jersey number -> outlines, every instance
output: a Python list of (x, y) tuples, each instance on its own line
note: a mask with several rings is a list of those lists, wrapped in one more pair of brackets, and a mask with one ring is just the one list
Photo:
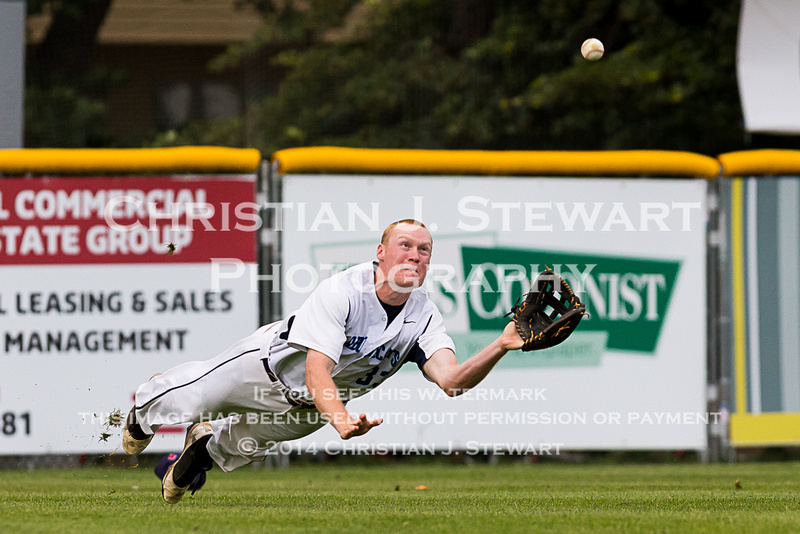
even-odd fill
[(356, 380), (356, 383), (365, 386), (369, 385), (372, 381), (379, 369), (380, 368), (376, 366), (365, 376)]
[[(380, 369), (376, 366), (363, 377), (358, 379), (356, 379), (356, 383), (365, 386), (369, 385), (372, 381)], [(381, 371), (379, 376), (384, 377), (389, 374), (389, 371)]]

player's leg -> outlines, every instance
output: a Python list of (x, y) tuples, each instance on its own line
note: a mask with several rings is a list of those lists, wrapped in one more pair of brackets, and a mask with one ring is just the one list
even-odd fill
[(162, 496), (169, 504), (174, 504), (180, 501), (191, 484), (200, 473), (211, 469), (213, 462), (205, 446), (214, 431), (208, 422), (193, 424), (188, 430), (183, 450), (177, 461), (170, 466), (162, 480)]
[(275, 410), (256, 414), (247, 414), (239, 419), (233, 418), (226, 420), (210, 439), (207, 446), (210, 455), (223, 471), (228, 472), (247, 464), (264, 460), (279, 442), (288, 441), (301, 438), (310, 434), (322, 427), (327, 423), (315, 408), (293, 407), (286, 402), (284, 411)]
[[(123, 446), (128, 453), (135, 454), (141, 452), (148, 444), (159, 427), (165, 424), (177, 424), (215, 420), (243, 410), (261, 409), (255, 400), (249, 378), (249, 368), (260, 362), (261, 350), (272, 334), (269, 330), (270, 326), (265, 326), (246, 338), (241, 340), (211, 360), (187, 362), (171, 369), (139, 386), (135, 395), (135, 401), (123, 437)], [(259, 385), (264, 382), (260, 375), (255, 379)]]
[[(148, 446), (153, 437), (153, 434), (147, 435), (138, 423), (135, 413), (135, 407), (130, 410), (126, 420), (123, 432), (122, 444), (123, 450), (129, 454), (139, 454)], [(151, 380), (162, 373), (158, 373), (150, 377)]]
[(254, 461), (262, 461), (277, 442), (300, 438), (313, 432), (325, 424), (317, 410), (312, 408), (298, 409), (290, 406), (286, 413), (273, 415), (285, 415), (286, 417), (273, 417), (273, 421), (292, 421), (289, 423), (267, 422), (256, 413), (257, 419), (239, 418), (228, 418), (219, 429), (212, 429), (208, 423), (200, 423), (193, 426), (188, 433), (184, 449), (180, 457), (168, 470), (162, 481), (162, 496), (167, 503), (174, 504), (180, 501), (197, 475), (210, 469), (216, 463), (227, 472)]
[(277, 442), (301, 438), (327, 424), (315, 408), (295, 406), (288, 401), (283, 391), (268, 379), (261, 361), (253, 358), (246, 358), (241, 366), (243, 376), (248, 377), (242, 391), (249, 391), (250, 400), (239, 398), (239, 413), (227, 418), (214, 428), (207, 423), (196, 424), (190, 429), (182, 454), (162, 480), (162, 494), (165, 500), (172, 504), (179, 502), (197, 475), (208, 470), (216, 463), (226, 472), (254, 461), (262, 461)]
[(184, 449), (180, 457), (168, 470), (162, 481), (162, 495), (165, 501), (174, 504), (180, 501), (192, 482), (201, 472), (209, 470), (216, 462), (224, 471), (228, 472), (254, 461), (263, 461), (270, 451), (278, 442), (301, 438), (313, 432), (326, 424), (317, 409), (294, 407), (284, 400), (285, 411), (281, 413), (273, 406), (274, 411), (248, 414), (255, 417), (233, 417), (226, 419), (223, 425), (216, 429), (212, 429), (209, 423), (200, 423), (193, 426), (188, 433)]

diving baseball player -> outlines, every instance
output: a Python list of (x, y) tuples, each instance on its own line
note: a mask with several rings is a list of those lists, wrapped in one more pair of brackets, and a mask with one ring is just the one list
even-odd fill
[(522, 348), (524, 342), (511, 321), (496, 340), (461, 365), (457, 363), (453, 341), (446, 333), (441, 314), (420, 287), (428, 270), (433, 244), (431, 235), (422, 223), (409, 219), (388, 225), (377, 248), (377, 261), (359, 264), (320, 283), (303, 305), (285, 320), (264, 326), (211, 360), (183, 363), (139, 386), (123, 434), (123, 449), (130, 454), (142, 453), (161, 424), (193, 423), (188, 429), (183, 453), (162, 478), (162, 497), (169, 503), (178, 503), (198, 473), (209, 470), (214, 463), (227, 472), (267, 456), (267, 444), (301, 438), (330, 423), (344, 440), (361, 435), (383, 422), (379, 419), (369, 420), (364, 413), (355, 418), (346, 411), (345, 403), (374, 389), (406, 363), (413, 362), (448, 395), (458, 395), (477, 385), (509, 350)]

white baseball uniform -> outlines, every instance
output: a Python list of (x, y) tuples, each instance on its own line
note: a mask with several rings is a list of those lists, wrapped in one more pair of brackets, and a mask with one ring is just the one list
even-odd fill
[(366, 394), (392, 375), (405, 363), (414, 362), (421, 368), (434, 351), (444, 348), (456, 349), (446, 333), (441, 315), (422, 288), (414, 290), (398, 315), (387, 326), (387, 314), (376, 295), (374, 281), (375, 263), (369, 262), (358, 265), (321, 282), (299, 309), (282, 321), (264, 326), (211, 360), (184, 363), (141, 385), (135, 394), (135, 411), (139, 424), (146, 433), (152, 434), (162, 425), (222, 419), (208, 445), (209, 454), (225, 472), (266, 457), (272, 443), (300, 438), (313, 432), (326, 424), (314, 406), (305, 383), (305, 358), (308, 349), (318, 350), (336, 362), (331, 374), (343, 401)]

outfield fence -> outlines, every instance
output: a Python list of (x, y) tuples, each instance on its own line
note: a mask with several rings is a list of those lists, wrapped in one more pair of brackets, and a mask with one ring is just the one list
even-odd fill
[(800, 444), (800, 318), (798, 305), (800, 296), (800, 151), (758, 150), (724, 154), (719, 157), (725, 170), (725, 180), (721, 181), (722, 212), (726, 215), (725, 228), (727, 249), (720, 267), (720, 275), (728, 281), (729, 297), (718, 312), (720, 328), (729, 331), (730, 349), (723, 354), (724, 372), (732, 387), (731, 398), (730, 444), (735, 447), (749, 447)]
[[(4, 354), (0, 360), (0, 455), (108, 453), (118, 449), (118, 429), (107, 426), (110, 412), (127, 411), (134, 388), (154, 373), (183, 361), (209, 358), (240, 337), (296, 308), (321, 278), (372, 258), (383, 227), (408, 216), (424, 220), (434, 235), (435, 251), (426, 286), (457, 346), (460, 362), (493, 339), (514, 299), (545, 264), (556, 269), (576, 287), (591, 314), (567, 343), (538, 353), (510, 353), (478, 388), (457, 399), (445, 398), (411, 366), (401, 367), (391, 381), (347, 406), (388, 420), (349, 448), (327, 427), (287, 449), (332, 454), (463, 450), (485, 453), (567, 450), (695, 450), (712, 460), (730, 456), (732, 448), (800, 444), (800, 346), (797, 305), (800, 282), (800, 152), (772, 150), (707, 156), (670, 151), (522, 152), (383, 150), (314, 147), (283, 150), (264, 163), (257, 151), (212, 147), (184, 147), (172, 149), (0, 151), (0, 303)], [(180, 449), (181, 428), (165, 427), (150, 447), (155, 452)]]

